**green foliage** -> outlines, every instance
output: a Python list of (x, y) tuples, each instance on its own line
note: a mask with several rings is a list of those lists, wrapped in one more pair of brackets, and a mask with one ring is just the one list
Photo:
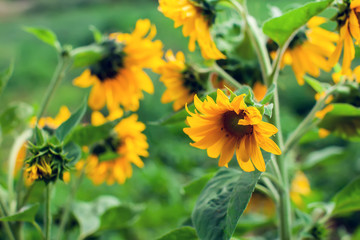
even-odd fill
[(271, 85), (268, 89), (265, 96), (264, 97), (261, 102), (263, 104), (269, 103), (272, 99), (275, 92), (276, 85), (275, 84), (271, 84)]
[(33, 107), (25, 103), (16, 103), (11, 105), (4, 109), (0, 116), (0, 126), (1, 124), (3, 134), (7, 134), (12, 132), (14, 130), (22, 126), (24, 126), (25, 123), (30, 117), (33, 113)]
[(98, 126), (91, 125), (83, 126), (79, 126), (74, 129), (70, 135), (66, 139), (74, 142), (80, 145), (81, 146), (88, 146), (97, 142), (109, 136), (113, 130), (114, 127), (120, 122), (121, 118), (108, 122)]
[[(236, 227), (238, 220), (245, 209), (249, 201), (256, 184), (262, 172), (257, 171), (251, 172), (244, 172), (232, 169), (222, 168), (218, 172), (213, 179), (210, 180), (201, 193), (198, 199), (192, 215), (193, 223), (200, 239), (215, 240), (230, 239)], [(270, 159), (270, 154), (263, 154), (266, 162)]]
[(101, 47), (97, 45), (89, 45), (89, 46), (77, 48), (71, 51), (71, 55), (73, 58), (73, 66), (76, 67), (87, 67), (101, 60), (104, 54), (104, 49)]
[(48, 29), (44, 28), (25, 27), (24, 26), (24, 30), (32, 34), (40, 40), (49, 45), (53, 47), (57, 50), (59, 51), (61, 50), (61, 46), (57, 39), (57, 37), (54, 32)]
[(56, 137), (61, 141), (63, 141), (65, 138), (76, 125), (80, 122), (86, 111), (87, 107), (87, 99), (85, 99), (82, 104), (77, 111), (70, 116), (70, 118), (60, 125), (57, 129), (55, 133)]
[(330, 158), (335, 157), (339, 157), (344, 153), (344, 149), (341, 147), (333, 146), (332, 146), (316, 151), (314, 151), (307, 156), (309, 157), (307, 157), (302, 165), (302, 170), (311, 168), (320, 163), (329, 159)]
[(84, 238), (93, 234), (98, 231), (109, 230), (113, 230), (126, 227), (135, 222), (142, 211), (144, 207), (126, 204), (121, 204), (118, 199), (112, 196), (100, 196), (92, 202), (77, 202), (73, 204), (72, 211), (80, 226), (80, 237)]
[(324, 0), (326, 1), (314, 2), (308, 3), (296, 9), (287, 12), (279, 17), (273, 18), (265, 22), (263, 26), (263, 32), (273, 40), (279, 44), (277, 45), (283, 46), (293, 33), (297, 31), (301, 27), (309, 21), (312, 17), (317, 15), (326, 9), (334, 0)]
[(0, 96), (6, 86), (13, 73), (14, 67), (14, 63), (15, 62), (11, 61), (9, 67), (0, 72)]
[(82, 152), (80, 146), (74, 143), (74, 142), (70, 142), (64, 146), (64, 151), (66, 154), (67, 159), (69, 159), (71, 165), (73, 165), (79, 161), (81, 157)]
[(94, 39), (95, 42), (97, 43), (101, 43), (103, 39), (104, 38), (102, 33), (101, 33), (99, 29), (97, 29), (94, 25), (90, 25), (92, 26), (89, 26), (90, 31), (92, 31)]
[(195, 229), (191, 227), (186, 226), (184, 227), (178, 228), (157, 239), (158, 240), (198, 240), (199, 238), (197, 237)]
[(322, 83), (316, 79), (313, 78), (306, 75), (305, 74), (304, 79), (317, 93), (321, 93), (325, 91), (326, 89)]
[(183, 187), (184, 193), (189, 196), (190, 195), (198, 195), (202, 190), (210, 179), (213, 177), (214, 177), (215, 173), (208, 173), (199, 178), (196, 179), (187, 184)]
[(334, 204), (335, 202), (335, 207), (332, 213), (332, 215), (338, 215), (360, 210), (360, 179), (359, 177), (353, 181), (338, 193), (336, 195), (333, 199)]
[(4, 217), (0, 218), (0, 221), (6, 221), (6, 222), (10, 221), (14, 222), (16, 221), (33, 222), (35, 221), (35, 217), (39, 207), (39, 205), (37, 202), (36, 204), (28, 205), (22, 208), (17, 212), (11, 215)]

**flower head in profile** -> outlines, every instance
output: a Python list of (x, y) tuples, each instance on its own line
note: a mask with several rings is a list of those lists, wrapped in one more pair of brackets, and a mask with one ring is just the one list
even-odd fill
[(135, 29), (131, 34), (123, 33), (114, 33), (109, 36), (108, 40), (103, 42), (102, 47), (107, 50), (105, 56), (99, 61), (92, 65), (73, 81), (74, 85), (85, 88), (92, 87), (89, 98), (89, 106), (94, 110), (100, 110), (106, 105), (109, 110), (117, 109), (121, 105), (126, 110), (136, 111), (139, 107), (139, 100), (143, 98), (143, 91), (152, 94), (155, 90), (152, 82), (148, 75), (144, 72), (143, 68), (156, 68), (163, 62), (162, 57), (163, 53), (162, 48), (162, 42), (158, 40), (152, 41), (157, 32), (155, 26), (151, 24), (149, 20), (147, 19), (137, 21)]
[[(47, 133), (47, 134), (52, 135), (57, 128), (70, 117), (71, 114), (69, 110), (66, 106), (62, 106), (59, 111), (55, 118), (49, 117), (43, 117), (38, 121), (37, 126)], [(24, 173), (25, 177), (26, 184), (29, 185), (35, 180), (39, 179), (42, 175), (50, 176), (52, 171), (47, 162), (42, 159), (34, 165), (26, 169)], [(15, 174), (24, 166), (24, 162), (26, 158), (27, 152), (27, 144), (28, 143), (24, 142), (18, 151), (14, 170)], [(30, 122), (30, 127), (34, 128), (37, 120), (36, 117), (33, 117)], [(63, 172), (63, 175), (68, 176), (68, 172)]]
[(185, 57), (182, 52), (178, 52), (175, 57), (171, 50), (168, 50), (165, 56), (168, 61), (158, 68), (158, 73), (161, 74), (160, 80), (164, 83), (167, 88), (163, 94), (161, 100), (162, 103), (166, 103), (173, 102), (173, 109), (176, 111), (184, 107), (186, 103), (192, 102), (195, 94), (205, 89), (203, 87), (199, 82), (198, 76), (197, 75), (192, 68), (185, 63)]
[[(288, 48), (285, 52), (281, 61), (281, 67), (287, 65), (291, 65), (299, 85), (303, 85), (304, 83), (303, 75), (308, 74), (314, 77), (318, 77), (320, 74), (320, 69), (326, 71), (330, 71), (332, 67), (328, 65), (328, 60), (336, 48), (334, 43), (339, 39), (338, 34), (325, 30), (319, 26), (327, 21), (325, 18), (316, 16), (310, 19), (307, 24), (305, 29), (299, 31), (290, 43)], [(272, 57), (275, 58), (277, 52), (271, 52)]]
[(349, 75), (351, 71), (351, 62), (355, 57), (355, 49), (353, 39), (354, 38), (357, 45), (359, 44), (360, 36), (360, 27), (358, 17), (360, 13), (360, 0), (344, 0), (343, 4), (339, 4), (339, 11), (336, 17), (340, 34), (337, 44), (336, 48), (331, 56), (329, 60), (329, 64), (332, 68), (338, 61), (343, 49), (343, 56), (342, 69), (341, 73), (345, 75)]
[[(132, 177), (132, 168), (131, 164), (134, 164), (138, 167), (143, 167), (144, 165), (140, 157), (148, 157), (148, 145), (146, 137), (142, 132), (145, 128), (144, 124), (138, 121), (138, 116), (134, 114), (129, 117), (123, 119), (115, 126), (113, 134), (103, 141), (96, 144), (90, 150), (90, 155), (86, 160), (82, 160), (77, 163), (76, 168), (79, 169), (85, 168), (85, 172), (90, 179), (97, 185), (105, 182), (110, 185), (116, 182), (123, 184), (127, 178)], [(113, 113), (106, 118), (99, 112), (93, 112), (92, 117), (92, 125), (100, 125), (110, 120), (116, 119), (121, 115), (119, 113)]]
[(190, 0), (159, 0), (159, 10), (167, 17), (175, 21), (175, 28), (183, 26), (182, 32), (185, 37), (189, 36), (190, 38), (188, 47), (190, 51), (195, 51), (195, 42), (198, 42), (201, 50), (202, 56), (206, 59), (226, 59), (225, 55), (220, 52), (216, 46), (213, 40), (210, 32), (210, 28), (215, 19), (215, 10), (213, 6), (203, 0), (198, 1)]
[(244, 100), (245, 94), (236, 97), (231, 101), (221, 90), (217, 90), (217, 95), (216, 102), (209, 96), (202, 102), (196, 95), (194, 101), (196, 109), (195, 114), (188, 111), (191, 116), (186, 119), (190, 128), (185, 128), (184, 132), (195, 142), (190, 145), (202, 149), (207, 149), (208, 156), (212, 158), (217, 158), (220, 154), (219, 166), (227, 166), (235, 152), (240, 167), (245, 171), (249, 172), (254, 170), (265, 171), (265, 163), (260, 148), (266, 151), (279, 155), (281, 152), (278, 146), (269, 137), (278, 132), (277, 128), (271, 124), (262, 121), (262, 116), (258, 109), (252, 106), (248, 107)]

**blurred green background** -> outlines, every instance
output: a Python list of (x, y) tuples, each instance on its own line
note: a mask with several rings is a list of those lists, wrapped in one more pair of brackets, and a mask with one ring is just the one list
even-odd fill
[[(157, 10), (158, 4), (156, 0), (97, 0), (61, 0), (56, 1), (40, 0), (30, 1), (1, 1), (0, 6), (0, 67), (4, 69), (12, 58), (15, 62), (15, 71), (1, 99), (1, 108), (13, 102), (23, 101), (37, 108), (45, 92), (57, 63), (56, 54), (54, 50), (23, 30), (23, 26), (45, 27), (53, 30), (63, 45), (68, 44), (76, 47), (93, 43), (93, 37), (88, 26), (93, 25), (104, 33), (121, 32), (131, 32), (134, 28), (137, 19), (148, 18), (157, 28), (157, 36), (164, 44), (164, 49), (181, 50), (187, 53), (187, 39), (182, 36), (181, 29), (174, 29), (172, 20), (166, 18)], [(217, 160), (208, 158), (205, 152), (188, 146), (190, 141), (178, 126), (165, 127), (148, 124), (145, 132), (150, 146), (150, 157), (144, 160), (146, 166), (142, 169), (134, 168), (134, 176), (123, 185), (108, 185), (93, 186), (89, 180), (85, 180), (78, 191), (77, 200), (90, 201), (101, 195), (112, 195), (117, 197), (123, 202), (131, 202), (144, 205), (145, 209), (134, 226), (115, 232), (110, 232), (91, 239), (128, 239), (141, 240), (154, 239), (189, 221), (192, 209), (196, 200), (197, 194), (184, 194), (183, 186), (202, 175), (217, 171)], [(312, 197), (316, 200), (328, 200), (340, 189), (355, 176), (360, 173), (360, 149), (355, 145), (333, 137), (310, 144), (303, 144), (300, 148), (296, 160), (301, 161), (308, 158), (309, 152), (329, 146), (341, 146), (340, 154), (330, 155), (325, 164), (319, 164), (314, 168), (304, 171), (309, 176), (314, 193)], [(314, 91), (308, 86), (298, 87), (290, 67), (286, 67), (281, 73), (279, 85), (280, 93), (282, 125), (286, 136), (295, 128), (314, 103)], [(72, 69), (56, 93), (51, 103), (47, 115), (54, 116), (62, 104), (68, 106), (71, 111), (75, 110), (88, 91), (72, 86), (72, 81), (84, 69)], [(155, 87), (155, 95), (146, 95), (140, 104), (139, 116), (141, 121), (150, 123), (172, 113), (171, 104), (160, 104), (160, 98), (164, 90), (163, 84), (158, 81), (158, 75), (151, 74)], [(289, 2), (281, 0), (253, 0), (248, 2), (249, 10), (256, 18), (260, 24), (270, 17), (270, 4), (285, 10), (297, 3), (301, 4), (308, 1), (295, 1)], [(65, 201), (69, 186), (61, 182), (53, 195), (53, 213), (58, 214)], [(35, 202), (42, 198), (42, 187), (39, 183), (31, 197), (31, 201)], [(78, 230), (74, 218), (66, 231), (76, 234)], [(9, 137), (2, 145), (9, 146), (13, 140)], [(325, 74), (322, 80), (330, 82), (330, 76)], [(191, 59), (195, 59), (199, 52), (189, 55)], [(42, 214), (38, 215), (38, 222), (42, 222)], [(33, 231), (31, 226), (27, 226), (30, 233)], [(33, 232), (33, 240), (38, 236)], [(5, 159), (2, 165), (6, 166)]]

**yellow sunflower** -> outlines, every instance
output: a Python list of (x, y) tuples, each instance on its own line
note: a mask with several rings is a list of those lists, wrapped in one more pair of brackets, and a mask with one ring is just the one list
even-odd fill
[(188, 47), (190, 51), (195, 51), (195, 42), (197, 41), (200, 47), (202, 55), (205, 59), (224, 59), (227, 57), (219, 51), (216, 46), (211, 36), (210, 31), (210, 27), (215, 19), (215, 12), (214, 7), (203, 1), (181, 0), (159, 0), (159, 10), (167, 17), (175, 21), (175, 25), (174, 23), (175, 28), (183, 26), (182, 32), (185, 37), (189, 36), (190, 38)]
[[(64, 122), (69, 118), (71, 114), (69, 110), (66, 106), (62, 106), (59, 111), (55, 118), (47, 117), (40, 118), (39, 123), (38, 121), (38, 126), (51, 134)], [(51, 168), (49, 173), (49, 167), (44, 161), (40, 165), (36, 166), (32, 166), (31, 168), (27, 168), (24, 173), (26, 177), (26, 184), (29, 185), (35, 180), (37, 179), (42, 175), (37, 173), (51, 174)], [(24, 161), (26, 158), (27, 144), (25, 141), (18, 152), (15, 166), (14, 170), (16, 174), (24, 165)], [(30, 122), (30, 126), (34, 129), (36, 122), (36, 117), (33, 117)], [(69, 178), (68, 173), (66, 173), (66, 177), (63, 181), (68, 182)]]
[(147, 19), (137, 21), (135, 29), (131, 34), (123, 33), (114, 33), (110, 35), (108, 41), (103, 42), (103, 47), (108, 48), (108, 54), (98, 62), (92, 65), (73, 81), (74, 85), (84, 88), (92, 87), (89, 98), (89, 106), (94, 110), (100, 110), (106, 105), (109, 110), (117, 109), (121, 105), (127, 110), (136, 111), (139, 107), (139, 100), (143, 98), (143, 91), (152, 94), (155, 90), (152, 82), (148, 75), (144, 72), (143, 68), (156, 68), (163, 62), (162, 57), (163, 53), (162, 48), (162, 42), (158, 40), (152, 41), (157, 32), (155, 26), (151, 24), (149, 20)]
[(291, 186), (290, 192), (290, 196), (293, 202), (299, 207), (301, 207), (303, 204), (302, 196), (306, 196), (310, 195), (311, 192), (310, 185), (309, 181), (305, 174), (301, 171), (297, 171), (292, 181)]
[(355, 56), (355, 50), (353, 42), (353, 37), (357, 45), (359, 44), (360, 36), (360, 27), (358, 17), (360, 13), (360, 0), (355, 0), (351, 1), (344, 1), (346, 6), (342, 12), (338, 13), (337, 18), (338, 25), (340, 29), (340, 38), (338, 39), (336, 48), (329, 60), (329, 64), (332, 68), (338, 61), (340, 57), (343, 48), (343, 58), (342, 69), (341, 73), (344, 75), (348, 75), (351, 74), (351, 62)]
[[(325, 18), (316, 16), (310, 19), (307, 24), (305, 31), (300, 31), (294, 38), (289, 45), (288, 49), (285, 52), (280, 64), (282, 69), (286, 65), (291, 65), (299, 85), (304, 85), (304, 80), (303, 78), (306, 73), (314, 77), (318, 77), (320, 74), (320, 69), (326, 71), (330, 71), (332, 66), (329, 66), (328, 59), (336, 48), (334, 43), (338, 41), (339, 37), (338, 34), (328, 31), (319, 26), (327, 21)], [(277, 52), (271, 52), (272, 58), (275, 58)]]
[[(132, 177), (132, 168), (131, 163), (135, 164), (137, 167), (142, 168), (144, 165), (140, 157), (146, 157), (149, 155), (147, 151), (148, 145), (146, 137), (142, 132), (145, 128), (145, 124), (138, 121), (138, 116), (134, 114), (129, 117), (121, 120), (121, 122), (114, 128), (115, 134), (107, 139), (102, 143), (96, 144), (90, 151), (90, 155), (86, 161), (82, 160), (77, 163), (76, 168), (80, 170), (85, 167), (85, 172), (90, 179), (97, 185), (105, 182), (110, 185), (116, 182), (123, 184), (127, 178)], [(117, 114), (113, 114), (106, 118), (99, 112), (93, 112), (92, 117), (92, 125), (100, 125), (106, 122), (106, 121), (115, 119), (120, 116)], [(104, 158), (109, 151), (111, 153), (110, 157)]]
[(360, 66), (357, 66), (353, 71), (349, 70), (345, 73), (345, 74), (341, 72), (333, 73), (332, 76), (333, 81), (336, 83), (341, 82), (339, 81), (343, 78), (344, 80), (353, 81), (355, 80), (356, 82), (360, 83)]
[(185, 61), (185, 57), (182, 52), (178, 52), (175, 57), (172, 51), (168, 50), (165, 56), (167, 62), (160, 66), (157, 73), (161, 74), (160, 80), (164, 83), (167, 88), (163, 94), (161, 100), (162, 103), (168, 103), (174, 101), (173, 105), (173, 109), (176, 111), (184, 107), (186, 103), (192, 102), (195, 94), (205, 89), (202, 86), (194, 73), (190, 67), (186, 65)]
[(248, 107), (244, 100), (245, 94), (236, 97), (230, 102), (227, 96), (221, 90), (217, 90), (217, 95), (216, 102), (209, 96), (202, 102), (195, 94), (194, 103), (197, 110), (194, 114), (188, 111), (191, 116), (186, 119), (190, 127), (183, 130), (194, 142), (190, 145), (202, 149), (207, 149), (208, 156), (212, 158), (217, 158), (220, 154), (219, 166), (227, 166), (235, 152), (239, 164), (242, 169), (247, 172), (254, 171), (256, 167), (261, 172), (265, 171), (265, 163), (260, 148), (266, 151), (279, 155), (281, 152), (278, 146), (269, 137), (278, 132), (277, 128), (271, 124), (262, 121), (262, 116), (258, 109), (252, 106)]

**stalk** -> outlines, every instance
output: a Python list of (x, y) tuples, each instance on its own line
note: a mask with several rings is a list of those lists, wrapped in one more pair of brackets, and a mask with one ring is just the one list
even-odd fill
[(45, 189), (45, 238), (46, 240), (50, 240), (51, 238), (51, 225), (52, 219), (50, 206), (51, 190), (51, 183), (48, 183)]
[(215, 62), (213, 66), (214, 71), (217, 73), (232, 85), (237, 88), (239, 88), (239, 89), (243, 87), (239, 82), (235, 79), (219, 66)]
[[(6, 234), (10, 240), (15, 240), (14, 234), (13, 233), (8, 222), (4, 221), (2, 223)], [(5, 214), (3, 210), (2, 206), (0, 206), (0, 214), (1, 216), (5, 216)]]

